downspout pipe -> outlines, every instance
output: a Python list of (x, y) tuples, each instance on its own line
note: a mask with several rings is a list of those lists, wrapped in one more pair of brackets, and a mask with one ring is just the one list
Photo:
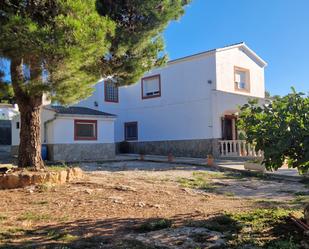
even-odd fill
[(56, 114), (53, 118), (48, 120), (44, 122), (44, 142), (46, 145), (47, 141), (47, 125), (55, 120), (56, 120)]

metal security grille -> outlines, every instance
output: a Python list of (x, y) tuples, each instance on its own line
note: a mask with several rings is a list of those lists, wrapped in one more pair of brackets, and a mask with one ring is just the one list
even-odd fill
[(108, 102), (118, 102), (119, 93), (118, 92), (118, 87), (115, 85), (116, 84), (110, 81), (106, 81), (105, 84), (105, 101)]
[(97, 140), (97, 120), (74, 120), (74, 139), (77, 140)]
[(125, 140), (138, 140), (138, 126), (137, 122), (126, 122), (125, 125)]

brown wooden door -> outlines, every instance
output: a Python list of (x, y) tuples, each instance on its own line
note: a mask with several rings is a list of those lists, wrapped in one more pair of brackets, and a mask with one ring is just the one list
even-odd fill
[[(236, 124), (236, 118), (235, 116), (227, 115), (226, 116), (222, 118), (222, 139), (225, 140), (233, 140), (233, 131), (234, 127), (236, 129), (236, 127), (237, 126), (233, 127), (233, 121), (234, 119)], [(237, 133), (235, 129), (235, 134), (237, 134)]]

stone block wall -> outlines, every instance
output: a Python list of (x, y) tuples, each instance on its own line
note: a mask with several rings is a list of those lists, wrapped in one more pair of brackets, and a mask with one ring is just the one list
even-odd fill
[[(145, 154), (156, 155), (167, 155), (171, 152), (174, 156), (185, 157), (196, 157), (205, 158), (208, 154), (212, 154), (215, 158), (219, 156), (219, 139), (200, 139), (196, 140), (178, 140), (162, 141), (140, 142), (129, 142), (129, 153), (134, 153), (139, 154), (142, 150)], [(120, 153), (119, 146), (120, 143), (117, 143), (117, 152)]]
[[(115, 144), (113, 143), (104, 144), (100, 143), (101, 144), (47, 144), (48, 161), (64, 161), (68, 162), (79, 161), (86, 161), (90, 160), (97, 161), (95, 160), (115, 159)], [(18, 155), (18, 146), (11, 146), (11, 155)]]
[(100, 160), (111, 159), (115, 158), (115, 144), (111, 143), (105, 144), (51, 144), (47, 145), (48, 151), (48, 159), (52, 161), (73, 161)]

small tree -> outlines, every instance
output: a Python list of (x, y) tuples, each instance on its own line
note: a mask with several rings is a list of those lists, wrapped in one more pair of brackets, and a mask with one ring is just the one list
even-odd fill
[(40, 117), (42, 102), (42, 97), (44, 93), (54, 101), (64, 104), (72, 103), (89, 96), (93, 90), (93, 86), (101, 76), (112, 76), (123, 84), (129, 84), (135, 82), (145, 71), (165, 61), (158, 54), (163, 51), (163, 43), (160, 34), (166, 26), (170, 20), (177, 18), (182, 14), (184, 4), (182, 0), (151, 1), (139, 1), (63, 0), (2, 0), (0, 4), (0, 57), (10, 61), (10, 76), (15, 98), (19, 107), (21, 122), (18, 161), (18, 167), (33, 167), (39, 169), (44, 167), (41, 155), (40, 126)]
[(252, 100), (247, 104), (241, 107), (239, 123), (240, 128), (246, 132), (247, 142), (256, 144), (256, 151), (261, 150), (265, 153), (263, 162), (268, 169), (276, 170), (282, 166), (285, 160), (287, 160), (288, 166), (293, 168), (297, 168), (301, 174), (308, 171), (309, 167), (309, 97), (302, 93), (297, 93), (293, 88), (291, 93), (283, 97), (276, 97), (271, 103), (259, 106), (256, 100)]

